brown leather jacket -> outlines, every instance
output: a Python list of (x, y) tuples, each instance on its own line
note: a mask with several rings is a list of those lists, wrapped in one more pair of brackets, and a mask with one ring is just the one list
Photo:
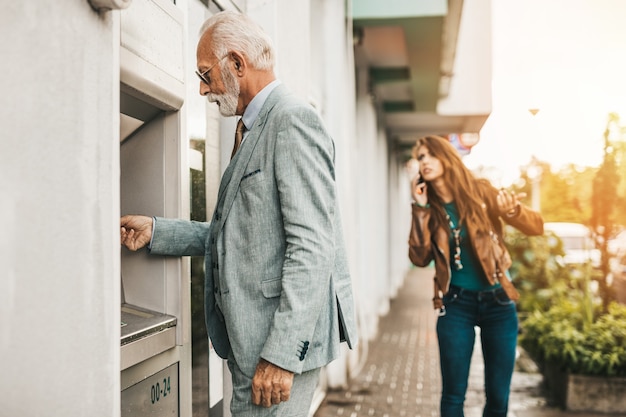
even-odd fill
[[(488, 233), (477, 230), (477, 225), (469, 223), (465, 225), (476, 256), (483, 268), (485, 279), (492, 285), (499, 281), (511, 300), (517, 300), (519, 295), (504, 273), (511, 265), (511, 258), (503, 242), (503, 226), (500, 219), (527, 235), (543, 235), (543, 220), (540, 214), (521, 204), (515, 215), (511, 217), (500, 215), (496, 200), (499, 190), (486, 182), (479, 182), (480, 193), (483, 201), (483, 207), (487, 212), (493, 226), (493, 231)], [(448, 293), (451, 279), (450, 260), (449, 232), (445, 224), (432, 231), (429, 226), (431, 216), (431, 209), (413, 204), (412, 209), (412, 225), (409, 238), (409, 257), (412, 263), (417, 266), (427, 266), (433, 259), (435, 263), (435, 295), (433, 299), (435, 308), (441, 308), (440, 295)]]

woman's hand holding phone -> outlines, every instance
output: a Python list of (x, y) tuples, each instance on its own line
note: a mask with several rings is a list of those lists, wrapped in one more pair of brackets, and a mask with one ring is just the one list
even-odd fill
[(427, 185), (424, 180), (419, 173), (412, 181), (412, 188), (411, 186), (413, 200), (419, 205), (425, 206), (428, 202), (427, 192), (426, 194)]
[(419, 163), (416, 159), (412, 158), (407, 162), (406, 168), (407, 167), (408, 174), (411, 179), (411, 194), (415, 202), (421, 205), (427, 205), (426, 184), (421, 176), (420, 171)]

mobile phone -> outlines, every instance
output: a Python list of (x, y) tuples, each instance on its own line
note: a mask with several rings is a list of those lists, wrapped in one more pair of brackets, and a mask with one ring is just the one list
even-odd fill
[(418, 187), (425, 182), (424, 178), (420, 175), (420, 176), (416, 185), (417, 190), (416, 190), (418, 194), (422, 194), (423, 190), (423, 187)]

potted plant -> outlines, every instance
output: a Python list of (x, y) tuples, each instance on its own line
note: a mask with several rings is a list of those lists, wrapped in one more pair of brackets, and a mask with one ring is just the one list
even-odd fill
[(524, 331), (520, 338), (520, 344), (538, 364), (543, 374), (546, 387), (557, 404), (569, 410), (614, 413), (626, 411), (626, 306), (611, 302), (606, 312), (595, 306), (586, 305), (589, 301), (563, 298), (546, 312), (534, 311), (523, 322)]

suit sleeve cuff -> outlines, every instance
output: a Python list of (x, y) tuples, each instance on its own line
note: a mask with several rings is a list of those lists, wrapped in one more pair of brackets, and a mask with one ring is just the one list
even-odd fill
[(147, 247), (148, 250), (150, 251), (152, 248), (155, 231), (156, 223), (156, 217), (152, 217), (152, 233), (149, 245)]

